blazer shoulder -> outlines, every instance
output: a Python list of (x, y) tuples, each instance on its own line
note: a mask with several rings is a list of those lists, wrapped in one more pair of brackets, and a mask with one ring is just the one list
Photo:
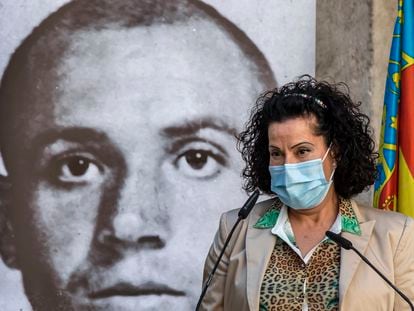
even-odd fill
[(403, 223), (410, 223), (414, 221), (411, 217), (405, 215), (398, 212), (392, 211), (388, 211), (368, 206), (364, 205), (358, 205), (358, 208), (361, 213), (366, 220), (375, 220), (379, 222), (391, 222), (397, 224), (397, 225)]
[(360, 221), (361, 223), (374, 220), (376, 222), (375, 226), (378, 230), (386, 232), (395, 232), (400, 234), (408, 229), (413, 230), (414, 226), (414, 219), (398, 212), (391, 211), (387, 211), (364, 205), (357, 204), (358, 213), (360, 214)]

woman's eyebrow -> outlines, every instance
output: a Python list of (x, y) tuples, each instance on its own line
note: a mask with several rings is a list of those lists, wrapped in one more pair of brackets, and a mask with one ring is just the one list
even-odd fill
[(315, 145), (310, 142), (306, 141), (301, 141), (303, 142), (300, 142), (290, 147), (292, 149), (302, 145), (309, 145), (313, 146)]
[(219, 119), (206, 118), (197, 119), (193, 120), (185, 121), (183, 123), (167, 127), (162, 130), (162, 135), (169, 137), (175, 137), (186, 136), (191, 135), (205, 128), (210, 128), (225, 132), (233, 136), (237, 135), (237, 131), (235, 128), (231, 127), (225, 122)]
[[(311, 144), (313, 143), (307, 141), (303, 141), (303, 142), (296, 143), (296, 144), (288, 148), (293, 149), (299, 146), (303, 145), (307, 145), (314, 146), (314, 144)], [(276, 146), (270, 144), (268, 148), (271, 149), (275, 149), (280, 150), (280, 148)]]
[(270, 149), (280, 150), (280, 148), (276, 146), (270, 144), (268, 147)]

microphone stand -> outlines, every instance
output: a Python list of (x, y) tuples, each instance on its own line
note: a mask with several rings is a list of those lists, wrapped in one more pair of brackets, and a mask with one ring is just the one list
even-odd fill
[(238, 214), (238, 218), (231, 230), (227, 238), (212, 270), (210, 273), (204, 286), (195, 310), (198, 311), (201, 305), (202, 300), (204, 297), (211, 282), (217, 268), (220, 262), (226, 248), (236, 228), (240, 221), (246, 218), (250, 212), (257, 200), (260, 193), (258, 190), (255, 190), (240, 210)]
[(412, 311), (414, 311), (414, 307), (413, 305), (407, 296), (403, 293), (389, 280), (372, 264), (369, 260), (354, 247), (353, 248), (352, 242), (338, 234), (334, 233), (330, 231), (326, 231), (326, 236), (332, 240), (340, 246), (347, 250), (351, 249), (380, 276), (383, 280), (401, 296), (409, 305)]
[(381, 278), (399, 294), (409, 305), (412, 311), (414, 311), (414, 307), (413, 305), (407, 296), (403, 293), (389, 280), (375, 267), (372, 263), (355, 248), (351, 245), (351, 249), (357, 253), (359, 257), (371, 267)]

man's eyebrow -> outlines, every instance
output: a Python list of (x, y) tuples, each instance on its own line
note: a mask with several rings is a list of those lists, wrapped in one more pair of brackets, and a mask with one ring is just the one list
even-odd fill
[(96, 129), (80, 127), (71, 127), (69, 128), (61, 128), (48, 130), (40, 134), (34, 139), (33, 144), (34, 147), (46, 146), (58, 140), (64, 140), (72, 142), (82, 143), (95, 142), (101, 142), (105, 144), (109, 143), (109, 139), (105, 133), (96, 130)]
[(193, 120), (189, 121), (186, 121), (181, 124), (176, 125), (167, 127), (162, 130), (162, 134), (168, 137), (174, 137), (187, 136), (195, 133), (205, 128), (209, 128), (225, 132), (233, 136), (237, 136), (237, 132), (235, 128), (231, 127), (227, 124), (221, 120), (217, 120), (210, 118), (204, 118), (202, 119)]

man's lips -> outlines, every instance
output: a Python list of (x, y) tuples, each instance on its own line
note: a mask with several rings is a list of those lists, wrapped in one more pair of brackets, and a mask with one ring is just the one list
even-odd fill
[(100, 299), (107, 298), (115, 296), (132, 296), (155, 295), (186, 296), (185, 292), (173, 289), (165, 285), (149, 282), (139, 286), (135, 286), (128, 283), (119, 283), (113, 286), (109, 287), (89, 293), (88, 297), (92, 299)]

